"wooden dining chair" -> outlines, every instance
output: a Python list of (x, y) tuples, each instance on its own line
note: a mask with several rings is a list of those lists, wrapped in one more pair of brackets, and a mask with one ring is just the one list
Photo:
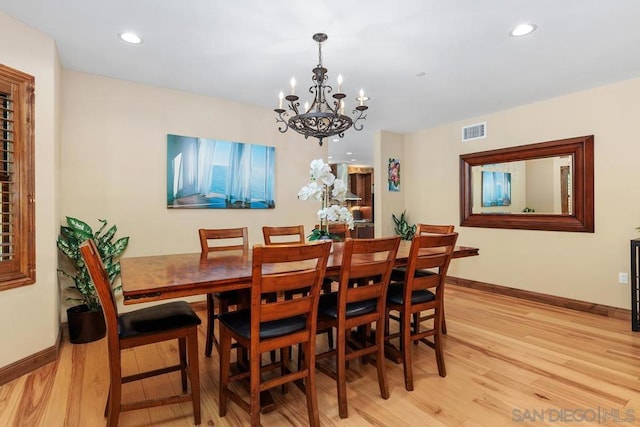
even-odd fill
[(266, 245), (300, 244), (305, 242), (304, 225), (297, 225), (295, 226), (263, 226), (262, 228), (265, 246)]
[[(213, 229), (198, 229), (202, 256), (206, 256), (209, 252), (230, 251), (242, 251), (248, 254), (248, 232), (247, 227), (241, 227), (237, 228)], [(236, 291), (208, 293), (206, 298), (207, 304), (207, 328), (205, 350), (205, 356), (210, 357), (212, 353), (212, 348), (214, 344), (219, 352), (219, 343), (215, 335), (215, 319), (222, 313), (229, 311), (229, 308), (238, 304), (238, 296)], [(216, 305), (219, 307), (217, 313), (215, 309)]]
[[(422, 224), (418, 224), (416, 232), (417, 235), (428, 234), (448, 234), (454, 232), (454, 225), (444, 225)], [(405, 282), (406, 266), (402, 266), (400, 267), (394, 267), (391, 276), (391, 282)], [(420, 322), (430, 319), (432, 315), (428, 315), (421, 318), (415, 313), (413, 320), (414, 328), (417, 328)], [(433, 272), (428, 270), (416, 270), (414, 274), (418, 276), (423, 276), (433, 274)], [(444, 307), (442, 308), (443, 314), (443, 326), (442, 330), (443, 334), (447, 334), (446, 317), (444, 314)]]
[[(341, 241), (345, 241), (347, 238), (351, 238), (351, 231), (348, 227), (348, 223), (330, 223), (328, 226), (328, 231), (331, 235), (335, 236), (341, 240)], [(326, 276), (324, 281), (323, 288), (323, 292), (327, 293), (331, 292), (333, 283), (338, 281), (338, 276)], [(314, 229), (319, 229), (321, 225), (316, 224)]]
[[(220, 377), (219, 410), (221, 418), (226, 415), (228, 397), (250, 413), (252, 426), (260, 426), (260, 392), (294, 381), (303, 380), (310, 426), (319, 426), (319, 416), (316, 395), (315, 368), (315, 349), (318, 300), (330, 249), (330, 243), (316, 243), (281, 246), (254, 245), (253, 249), (252, 268), (251, 308), (221, 314), (219, 318), (221, 351), (220, 358)], [(249, 358), (249, 371), (230, 375), (231, 349), (232, 339), (247, 350)], [(291, 371), (288, 348), (301, 343), (306, 357), (298, 370)], [(264, 294), (294, 291), (307, 287), (309, 291), (296, 298), (272, 301), (264, 298)], [(248, 402), (228, 386), (230, 382), (248, 378), (250, 385)], [(261, 367), (262, 354), (278, 349), (285, 349), (279, 362)], [(279, 368), (280, 376), (263, 381), (261, 372)]]
[[(342, 241), (346, 240), (346, 239), (351, 237), (351, 231), (348, 227), (348, 223), (328, 223), (328, 232), (333, 235), (338, 237)], [(319, 229), (321, 225), (316, 224), (314, 229)]]
[[(80, 245), (80, 250), (98, 294), (106, 323), (110, 381), (108, 397), (104, 415), (107, 419), (107, 427), (117, 427), (120, 412), (191, 401), (196, 426), (201, 423), (199, 370), (198, 359), (197, 326), (202, 322), (187, 303), (183, 301), (171, 302), (121, 314), (118, 313), (115, 297), (106, 271), (97, 248), (93, 240), (88, 240)], [(126, 376), (122, 376), (121, 359), (121, 350), (165, 341), (178, 339), (179, 364)], [(183, 394), (174, 396), (127, 403), (122, 403), (122, 384), (179, 370), (181, 374), (181, 383)], [(191, 385), (191, 392), (187, 393), (187, 378)]]
[[(394, 283), (390, 284), (387, 295), (386, 319), (385, 326), (387, 341), (396, 338), (400, 338), (400, 351), (402, 355), (406, 389), (410, 391), (414, 389), (413, 382), (410, 342), (419, 341), (435, 349), (438, 372), (441, 377), (446, 376), (445, 364), (441, 341), (442, 327), (444, 317), (443, 312), (444, 290), (447, 271), (457, 239), (458, 233), (449, 234), (428, 234), (416, 235), (412, 241), (407, 268), (406, 281), (402, 283)], [(411, 318), (414, 313), (420, 314), (425, 311), (433, 311), (433, 320), (430, 328), (422, 329), (423, 324), (418, 322), (415, 329), (411, 327)], [(390, 311), (397, 311), (399, 315), (400, 332), (390, 334)], [(434, 274), (419, 276), (414, 274), (417, 269), (435, 269)], [(427, 337), (432, 337), (432, 341), (428, 341)]]
[[(338, 292), (321, 295), (318, 312), (318, 332), (328, 328), (337, 328), (336, 347), (315, 356), (318, 360), (334, 356), (336, 368), (335, 373), (318, 362), (317, 368), (337, 381), (337, 390), (340, 418), (348, 417), (346, 381), (347, 361), (375, 353), (375, 357), (380, 393), (383, 399), (389, 399), (389, 389), (386, 375), (384, 349), (385, 337), (384, 332), (386, 297), (391, 272), (400, 242), (400, 237), (373, 239), (346, 239), (344, 246), (339, 281)], [(351, 329), (363, 326), (365, 339), (357, 345), (357, 350), (350, 346)], [(370, 341), (367, 336), (370, 326), (374, 321), (377, 325), (374, 341)]]

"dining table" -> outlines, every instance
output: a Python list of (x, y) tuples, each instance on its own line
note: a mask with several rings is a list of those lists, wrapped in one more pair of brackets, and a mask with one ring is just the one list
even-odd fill
[[(122, 291), (125, 305), (207, 294), (207, 293), (251, 289), (252, 276), (252, 249), (247, 251), (239, 250), (210, 252), (205, 254), (193, 253), (158, 255), (124, 258), (120, 260)], [(326, 276), (335, 276), (339, 274), (342, 259), (344, 242), (332, 242), (332, 249), (327, 262)], [(397, 251), (395, 266), (406, 265), (411, 245), (410, 241), (402, 240)], [(461, 258), (479, 255), (479, 248), (456, 245), (452, 258)], [(269, 391), (261, 392), (261, 412), (265, 413), (274, 409), (275, 405)], [(389, 355), (397, 362), (397, 355)]]
[[(251, 287), (251, 251), (238, 251), (211, 252), (207, 254), (194, 253), (158, 255), (124, 258), (120, 260), (122, 289), (125, 305), (207, 294), (207, 293), (246, 289)], [(340, 269), (344, 242), (333, 242), (326, 269), (326, 276), (336, 276)], [(412, 241), (402, 240), (397, 252), (395, 266), (406, 265)], [(479, 248), (456, 245), (452, 258), (461, 258), (479, 255)]]

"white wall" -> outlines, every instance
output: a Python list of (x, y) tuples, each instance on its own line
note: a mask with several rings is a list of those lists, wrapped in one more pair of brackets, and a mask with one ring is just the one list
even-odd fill
[[(249, 226), (250, 244), (263, 242), (261, 226), (304, 224), (309, 233), (317, 221), (315, 213), (320, 207), (319, 202), (297, 200), (297, 192), (308, 181), (309, 162), (316, 157), (326, 159), (326, 146), (320, 147), (315, 139), (307, 139), (291, 131), (282, 134), (278, 131), (272, 110), (172, 90), (65, 70), (63, 76), (61, 194), (61, 221), (67, 215), (77, 217), (97, 226), (97, 218), (105, 218), (118, 227), (118, 236), (131, 236), (125, 257), (160, 254), (198, 252), (200, 248), (197, 233), (198, 228)], [(166, 209), (166, 171), (167, 137), (169, 133), (174, 134), (276, 146), (276, 209)]]
[(0, 291), (0, 342), (2, 346), (0, 353), (0, 367), (8, 365), (55, 344), (59, 329), (59, 294), (56, 274), (57, 254), (55, 243), (58, 227), (58, 191), (60, 68), (55, 45), (52, 39), (24, 25), (0, 11), (0, 63), (35, 76), (35, 179), (36, 207), (35, 223), (36, 229), (36, 284)]
[[(395, 234), (395, 225), (392, 218), (392, 213), (399, 217), (405, 208), (405, 198), (407, 193), (405, 168), (406, 160), (403, 141), (403, 136), (399, 134), (384, 131), (377, 134), (374, 143), (374, 164), (379, 166), (374, 175), (375, 200), (374, 204), (375, 232), (376, 237), (391, 236)], [(388, 182), (388, 163), (390, 158), (396, 159), (400, 159), (400, 192), (389, 191)], [(408, 221), (412, 221), (411, 215)]]
[[(629, 240), (640, 236), (636, 229), (640, 224), (640, 171), (637, 160), (640, 154), (637, 126), (640, 115), (640, 79), (634, 79), (462, 121), (406, 135), (404, 141), (403, 189), (406, 193), (404, 202), (413, 222), (454, 223), (459, 234), (459, 244), (480, 247), (480, 256), (456, 261), (451, 265), (450, 274), (458, 277), (618, 307), (630, 309), (630, 286), (617, 283), (617, 272), (629, 272)], [(459, 155), (486, 150), (586, 135), (595, 134), (595, 233), (580, 233), (459, 227)], [(460, 128), (465, 125), (487, 121), (488, 138), (464, 143), (460, 142)], [(390, 145), (397, 147), (395, 139)]]

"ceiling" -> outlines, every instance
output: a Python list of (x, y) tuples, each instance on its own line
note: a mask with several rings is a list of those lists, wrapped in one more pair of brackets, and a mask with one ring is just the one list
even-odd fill
[[(311, 69), (317, 64), (318, 52), (311, 35), (321, 31), (330, 36), (323, 46), (323, 61), (332, 83), (340, 72), (344, 78), (343, 89), (353, 103), (361, 87), (371, 98), (363, 132), (347, 131), (342, 141), (328, 143), (332, 161), (371, 165), (374, 133), (379, 130), (406, 133), (613, 82), (640, 76), (640, 0), (367, 0), (265, 1), (251, 0), (217, 1), (210, 0), (0, 0), (0, 10), (54, 38), (64, 68), (273, 108), (277, 107), (277, 93), (288, 88), (290, 77), (295, 76), (301, 93), (311, 84)], [(538, 31), (519, 39), (508, 35), (513, 27), (522, 22), (535, 23)], [(134, 30), (145, 40), (140, 46), (127, 45), (117, 38), (117, 33)]]

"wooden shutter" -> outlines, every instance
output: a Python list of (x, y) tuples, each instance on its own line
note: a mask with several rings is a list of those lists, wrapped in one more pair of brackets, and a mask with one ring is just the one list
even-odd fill
[(34, 178), (34, 164), (33, 151), (34, 147), (33, 128), (34, 93), (34, 78), (28, 75), (0, 64), (0, 289), (6, 289), (35, 282)]

